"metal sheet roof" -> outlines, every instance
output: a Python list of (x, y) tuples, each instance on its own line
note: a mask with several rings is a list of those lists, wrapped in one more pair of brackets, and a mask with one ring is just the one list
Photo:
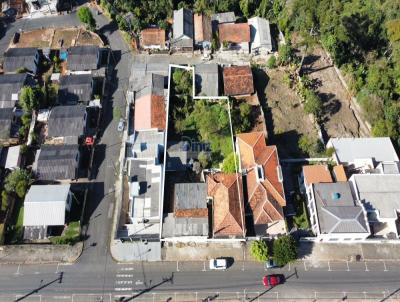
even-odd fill
[(41, 226), (64, 225), (65, 221), (65, 210), (70, 188), (69, 184), (64, 185), (32, 185), (25, 198), (24, 205), (24, 213), (23, 226)]
[(70, 137), (68, 136), (78, 137), (84, 134), (84, 130), (86, 118), (86, 110), (85, 106), (81, 105), (73, 105), (71, 106), (58, 106), (53, 108), (50, 113), (48, 124), (48, 137)]

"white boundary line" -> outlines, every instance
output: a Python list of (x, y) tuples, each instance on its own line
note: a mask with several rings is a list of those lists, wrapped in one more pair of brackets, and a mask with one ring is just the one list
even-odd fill
[[(237, 156), (235, 148), (234, 136), (232, 124), (231, 113), (231, 108), (228, 96), (212, 96), (210, 97), (196, 96), (195, 83), (195, 68), (191, 66), (185, 66), (174, 64), (169, 64), (168, 79), (168, 99), (166, 111), (166, 126), (164, 142), (164, 163), (166, 162), (167, 142), (168, 134), (169, 114), (169, 110), (172, 75), (172, 68), (178, 68), (183, 69), (187, 71), (192, 71), (192, 100), (204, 100), (223, 101), (227, 101), (228, 108), (227, 108), (229, 120), (231, 134), (232, 146), (234, 155), (234, 159), (236, 175), (239, 173), (238, 169), (236, 156)], [(242, 195), (240, 189), (239, 181), (236, 181), (239, 199), (239, 203), (241, 214), (241, 218), (243, 233), (243, 237), (245, 237), (245, 233), (244, 212), (242, 206)], [(163, 172), (164, 176), (162, 182), (162, 196), (161, 200), (164, 201), (165, 181), (165, 175), (166, 171), (164, 167)], [(161, 238), (162, 231), (163, 209), (163, 201), (160, 210), (161, 210), (160, 217), (160, 240)]]

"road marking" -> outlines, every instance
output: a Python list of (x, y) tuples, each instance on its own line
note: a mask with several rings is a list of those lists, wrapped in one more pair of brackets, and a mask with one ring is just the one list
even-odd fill
[(33, 273), (35, 274), (36, 275), (40, 274), (41, 273), (37, 271)]
[(131, 284), (134, 282), (131, 280), (118, 280), (114, 283), (119, 284)]
[(57, 263), (57, 267), (55, 273), (57, 274), (58, 273), (59, 265), (61, 263)]
[(51, 298), (56, 299), (71, 299), (71, 296), (54, 296)]
[(330, 261), (328, 261), (328, 271), (332, 271), (330, 265)]
[(115, 288), (115, 291), (132, 291), (132, 288), (130, 287), (126, 287), (122, 288)]
[(384, 270), (385, 272), (388, 271), (386, 265), (385, 261), (383, 261), (384, 266)]
[(305, 261), (303, 261), (305, 271), (307, 271), (307, 269)]
[(366, 261), (364, 261), (365, 267), (365, 271), (369, 271), (369, 269), (368, 269)]
[(135, 269), (132, 267), (124, 267), (126, 268), (121, 268), (121, 271), (132, 271)]
[(112, 217), (113, 211), (114, 203), (110, 203), (109, 209), (108, 212), (108, 218), (110, 219)]
[(348, 271), (350, 271), (349, 266), (348, 260), (347, 262), (346, 260), (347, 270)]
[(143, 281), (139, 280), (138, 279), (135, 283), (135, 285), (143, 285)]
[(178, 273), (179, 271), (179, 263), (180, 262), (176, 261), (176, 269)]
[(133, 274), (116, 274), (116, 277), (119, 278), (132, 278), (133, 276)]
[(19, 264), (16, 272), (15, 275), (20, 275), (20, 264)]
[(288, 271), (290, 271), (290, 270), (291, 266), (290, 268), (290, 263), (289, 261), (288, 267)]
[[(201, 271), (206, 271), (206, 265), (204, 260), (203, 262), (203, 270)], [(197, 302), (197, 299), (196, 300)]]

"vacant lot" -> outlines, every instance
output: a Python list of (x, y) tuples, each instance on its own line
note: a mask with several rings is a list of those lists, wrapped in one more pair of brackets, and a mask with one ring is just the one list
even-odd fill
[(36, 29), (38, 30), (34, 30), (27, 32), (25, 32), (21, 33), (19, 41), (15, 46), (20, 48), (25, 47), (47, 48), (50, 47), (51, 40), (54, 33), (54, 29)]
[(268, 134), (268, 144), (276, 144), (278, 148), (281, 158), (298, 157), (301, 153), (298, 148), (298, 140), (303, 133), (313, 137), (317, 137), (317, 132), (315, 127), (300, 104), (300, 99), (288, 85), (284, 83), (284, 71), (279, 69), (270, 70), (266, 73), (262, 68), (254, 71), (255, 83), (260, 102), (265, 112), (266, 123)]
[(61, 47), (68, 47), (74, 45), (75, 45), (75, 41), (78, 35), (78, 29), (74, 28), (66, 28), (64, 29), (59, 29), (55, 30), (53, 40), (52, 38), (52, 43), (51, 48), (55, 49), (59, 49)]
[(359, 123), (353, 111), (350, 107), (350, 97), (340, 81), (331, 63), (324, 50), (318, 46), (314, 48), (312, 53), (305, 58), (303, 70), (316, 84), (318, 93), (323, 103), (323, 112), (324, 110), (322, 126), (328, 137), (357, 137), (361, 136)]

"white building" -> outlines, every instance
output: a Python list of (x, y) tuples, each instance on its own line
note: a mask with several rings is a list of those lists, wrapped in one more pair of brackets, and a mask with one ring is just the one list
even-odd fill
[(272, 53), (273, 49), (272, 38), (271, 39), (270, 26), (269, 21), (263, 18), (257, 17), (253, 17), (248, 20), (248, 24), (250, 25), (251, 49), (251, 53), (256, 54), (261, 54), (266, 55), (264, 54)]

